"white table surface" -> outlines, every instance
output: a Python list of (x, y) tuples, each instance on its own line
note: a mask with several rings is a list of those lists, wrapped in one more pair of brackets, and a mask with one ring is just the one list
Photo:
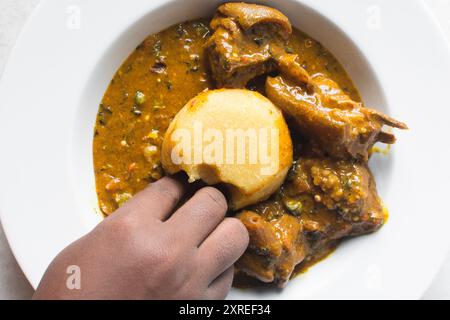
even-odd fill
[[(23, 26), (33, 9), (39, 2), (39, 0), (0, 0), (0, 77), (1, 75), (9, 53)], [(13, 256), (7, 243), (2, 229), (0, 224), (0, 299), (29, 299), (33, 293), (33, 290), (24, 276)], [(450, 254), (449, 257), (431, 286), (425, 294), (423, 299), (450, 299)], [(450, 41), (450, 0), (425, 0), (431, 8), (435, 14)]]

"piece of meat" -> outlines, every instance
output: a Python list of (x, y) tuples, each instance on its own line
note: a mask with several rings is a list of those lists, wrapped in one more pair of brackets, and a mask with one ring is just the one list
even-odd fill
[(260, 46), (253, 42), (249, 42), (245, 40), (245, 36), (239, 31), (232, 36), (229, 30), (219, 27), (210, 39), (205, 49), (205, 53), (208, 61), (212, 76), (218, 88), (244, 88), (250, 80), (260, 75), (268, 73), (274, 69), (274, 66), (268, 46)]
[(218, 88), (244, 88), (251, 79), (270, 72), (276, 69), (276, 63), (273, 58), (272, 51), (276, 51), (275, 47), (282, 46), (285, 40), (292, 32), (292, 28), (287, 18), (277, 10), (264, 6), (240, 3), (228, 3), (219, 7), (216, 15), (211, 22), (211, 28), (215, 31), (205, 46), (205, 54), (210, 67), (212, 76)]
[(266, 6), (244, 3), (227, 3), (218, 7), (218, 12), (220, 16), (229, 17), (238, 22), (241, 27), (246, 31), (258, 25), (265, 24), (274, 24), (277, 26), (277, 30), (283, 38), (287, 39), (292, 32), (292, 27), (287, 17), (278, 10)]
[(236, 215), (246, 227), (250, 236), (250, 243), (247, 251), (236, 264), (238, 271), (266, 283), (274, 283), (281, 287), (285, 285), (298, 265), (308, 259), (316, 259), (343, 238), (370, 233), (382, 227), (386, 218), (385, 212), (377, 193), (374, 179), (367, 165), (351, 159), (337, 161), (325, 156), (309, 145), (302, 150), (303, 155), (295, 164), (288, 178), (279, 193), (267, 201), (254, 206)]
[(303, 85), (308, 86), (313, 83), (309, 74), (301, 65), (298, 58), (298, 54), (292, 54), (282, 53), (276, 55), (275, 58), (280, 73), (289, 78), (296, 83), (301, 84), (305, 84)]
[[(376, 111), (364, 107), (361, 103), (353, 101), (336, 83), (320, 74), (307, 79), (303, 71), (291, 69), (286, 76), (268, 77), (266, 83), (266, 94), (273, 103), (283, 110), (288, 117), (293, 119), (302, 134), (309, 139), (317, 142), (329, 155), (340, 159), (353, 158), (358, 160), (367, 161), (371, 149), (376, 142), (394, 143), (396, 138), (392, 134), (382, 131), (384, 125), (402, 129), (407, 129), (406, 125)], [(306, 79), (307, 83), (299, 81), (300, 77)]]
[(266, 220), (262, 215), (252, 211), (243, 211), (237, 216), (248, 229), (250, 237), (250, 242), (248, 250), (236, 264), (237, 270), (266, 283), (275, 283), (282, 288), (286, 284), (293, 272), (295, 267), (304, 260), (306, 253), (306, 249), (302, 234), (302, 225), (299, 219), (293, 216), (286, 214), (282, 215), (278, 218), (270, 220)]
[[(351, 160), (334, 160), (321, 155), (308, 154), (306, 150), (307, 155), (303, 156), (295, 163), (288, 180), (285, 184), (282, 192), (285, 202), (295, 200), (301, 203), (302, 207), (299, 213), (302, 219), (308, 219), (317, 223), (319, 230), (326, 239), (339, 239), (343, 237), (368, 233), (378, 230), (384, 223), (386, 218), (384, 209), (376, 190), (376, 184), (367, 164)], [(330, 231), (330, 227), (324, 228), (327, 224), (335, 229)]]

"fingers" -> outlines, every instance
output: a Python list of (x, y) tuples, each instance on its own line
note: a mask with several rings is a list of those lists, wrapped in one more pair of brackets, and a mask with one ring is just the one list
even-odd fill
[(233, 218), (226, 218), (201, 245), (198, 253), (200, 265), (204, 266), (204, 271), (208, 276), (211, 282), (215, 279), (237, 261), (244, 254), (249, 242), (249, 236), (247, 230), (240, 220)]
[(224, 218), (227, 210), (227, 203), (223, 194), (215, 188), (207, 187), (200, 190), (187, 202), (183, 206), (177, 210), (167, 222), (172, 229), (182, 238), (192, 243), (196, 246), (199, 246)]
[(234, 267), (227, 268), (227, 270), (214, 280), (206, 290), (205, 299), (210, 300), (221, 300), (225, 299), (229, 292), (231, 288), (234, 276)]
[(140, 192), (131, 200), (126, 203), (122, 208), (126, 211), (142, 216), (155, 218), (163, 221), (167, 219), (175, 209), (185, 193), (186, 189), (186, 185), (179, 179), (171, 177), (163, 177), (162, 179), (150, 184), (147, 188)]

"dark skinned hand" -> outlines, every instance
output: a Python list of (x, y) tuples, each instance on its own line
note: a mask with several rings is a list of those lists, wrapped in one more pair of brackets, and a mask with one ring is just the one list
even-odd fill
[[(233, 264), (246, 250), (248, 243), (248, 232), (241, 222), (234, 218), (225, 218), (227, 207), (226, 199), (220, 191), (211, 187), (202, 188), (180, 207), (180, 202), (186, 194), (186, 185), (177, 179), (166, 177), (150, 185), (97, 226), (94, 230), (62, 251), (49, 266), (35, 294), (33, 299), (224, 299), (229, 292), (233, 277)], [(66, 269), (70, 266), (77, 266), (79, 270), (79, 289), (67, 285), (68, 274)]]

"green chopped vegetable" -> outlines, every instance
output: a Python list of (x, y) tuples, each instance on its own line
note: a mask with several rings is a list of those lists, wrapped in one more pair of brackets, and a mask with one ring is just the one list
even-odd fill
[(140, 91), (137, 91), (135, 95), (135, 101), (136, 105), (140, 106), (144, 104), (146, 99), (146, 98), (145, 94)]
[(156, 44), (154, 44), (152, 49), (154, 57), (157, 58), (161, 56), (162, 44), (160, 40), (159, 40), (154, 43)]
[(289, 46), (285, 46), (285, 52), (289, 54), (290, 54), (294, 53), (294, 49), (293, 48)]
[(157, 139), (159, 136), (159, 130), (153, 129), (152, 130), (146, 137), (150, 139)]
[(292, 213), (296, 215), (297, 215), (300, 213), (301, 213), (303, 206), (301, 201), (292, 199), (287, 199), (289, 200), (285, 200), (284, 203), (285, 207)]

